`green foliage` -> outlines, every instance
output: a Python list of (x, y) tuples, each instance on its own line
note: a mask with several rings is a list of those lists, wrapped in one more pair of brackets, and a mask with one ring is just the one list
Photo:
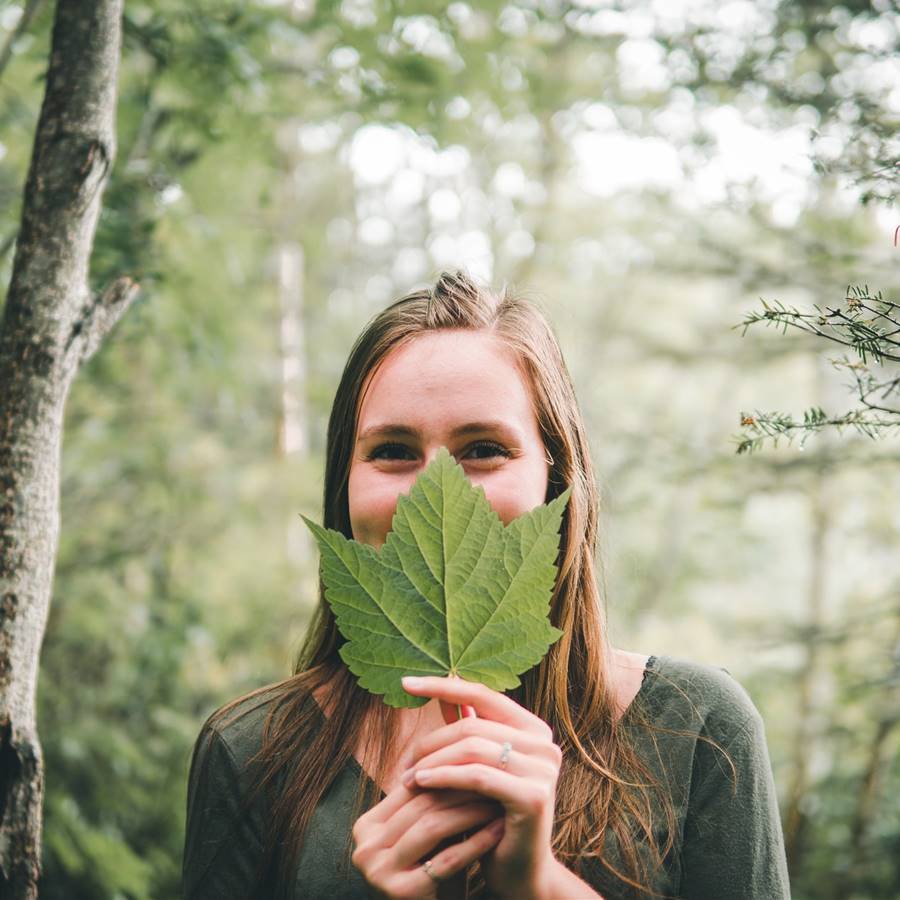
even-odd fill
[[(800, 449), (810, 435), (827, 428), (852, 428), (858, 433), (872, 439), (900, 429), (900, 402), (890, 400), (895, 397), (900, 401), (900, 376), (896, 364), (900, 362), (900, 304), (884, 298), (882, 292), (873, 295), (867, 285), (849, 285), (842, 305), (823, 308), (815, 305), (812, 311), (802, 311), (779, 302), (762, 301), (762, 311), (748, 312), (741, 326), (745, 335), (748, 328), (759, 323), (779, 328), (784, 335), (791, 329), (852, 349), (859, 360), (850, 360), (846, 356), (832, 361), (835, 368), (849, 372), (853, 378), (852, 388), (858, 395), (860, 406), (841, 415), (829, 414), (817, 407), (807, 409), (801, 422), (784, 413), (740, 413), (744, 436), (737, 441), (737, 453), (748, 453), (760, 449), (768, 438), (777, 445), (779, 438), (793, 439), (796, 434), (801, 436)], [(876, 378), (869, 369), (871, 361), (886, 371), (886, 375)]]
[(113, 886), (117, 894), (141, 900), (149, 900), (153, 897), (152, 886), (155, 878), (152, 865), (133, 851), (115, 830), (104, 831), (83, 818), (75, 801), (70, 798), (51, 795), (48, 801), (46, 813), (57, 825), (47, 836), (46, 849), (50, 863), (44, 878), (51, 882), (61, 874), (56, 867), (67, 873), (69, 888), (65, 894), (57, 894), (52, 888), (44, 894), (49, 897), (87, 897), (103, 895)]
[(322, 576), (326, 596), (346, 643), (340, 648), (341, 657), (365, 689), (385, 696), (385, 702), (396, 707), (422, 706), (428, 698), (414, 697), (403, 690), (400, 680), (404, 675), (455, 675), (503, 691), (519, 686), (519, 675), (539, 662), (562, 633), (546, 620), (555, 579), (561, 519), (570, 491), (519, 517), (505, 528), (480, 487), (473, 487), (446, 448), (441, 448), (433, 461), (416, 480), (408, 496), (401, 496), (385, 543), (379, 551), (304, 519), (316, 538), (322, 557)]
[(780, 438), (785, 438), (790, 442), (799, 434), (799, 449), (804, 450), (808, 437), (826, 428), (835, 428), (839, 434), (845, 429), (853, 429), (859, 434), (873, 440), (892, 431), (900, 430), (900, 421), (874, 415), (862, 410), (852, 410), (840, 415), (830, 415), (820, 408), (814, 407), (804, 411), (802, 422), (789, 415), (776, 412), (764, 412), (757, 410), (752, 413), (740, 412), (741, 425), (745, 431), (744, 436), (736, 439), (736, 453), (745, 454), (760, 450), (769, 439), (776, 448)]

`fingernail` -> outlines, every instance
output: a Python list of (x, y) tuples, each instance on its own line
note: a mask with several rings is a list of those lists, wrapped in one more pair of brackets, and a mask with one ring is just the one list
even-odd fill
[(425, 784), (432, 780), (432, 774), (431, 770), (422, 770), (413, 773), (415, 780), (420, 784)]
[(410, 769), (404, 773), (401, 779), (403, 786), (407, 788), (411, 788), (414, 784), (416, 779), (416, 773), (414, 769)]
[(505, 827), (505, 818), (499, 818), (492, 823), (489, 827), (490, 832), (495, 835), (499, 834), (503, 832)]
[(400, 679), (404, 688), (416, 689), (422, 686), (422, 678), (411, 676), (407, 676)]

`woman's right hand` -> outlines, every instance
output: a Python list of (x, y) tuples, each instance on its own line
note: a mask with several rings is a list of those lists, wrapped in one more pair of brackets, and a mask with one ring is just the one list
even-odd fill
[[(378, 804), (359, 818), (353, 826), (354, 851), (351, 859), (372, 888), (385, 897), (412, 900), (438, 900), (440, 883), (464, 871), (469, 864), (491, 850), (502, 839), (504, 822), (502, 807), (473, 792), (413, 789), (399, 785)], [(460, 842), (439, 849), (445, 840), (477, 828), (475, 832)]]

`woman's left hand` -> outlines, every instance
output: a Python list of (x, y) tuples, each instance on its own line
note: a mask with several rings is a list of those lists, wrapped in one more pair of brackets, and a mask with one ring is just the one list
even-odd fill
[(416, 740), (408, 752), (404, 785), (474, 791), (499, 802), (505, 808), (505, 829), (499, 844), (482, 859), (486, 879), (493, 890), (503, 897), (536, 898), (543, 896), (553, 868), (558, 865), (551, 848), (556, 786), (562, 755), (547, 724), (511, 699), (484, 686), (456, 678), (428, 677), (402, 680), (409, 694), (434, 698), (448, 704), (473, 706), (478, 717), (460, 719)]

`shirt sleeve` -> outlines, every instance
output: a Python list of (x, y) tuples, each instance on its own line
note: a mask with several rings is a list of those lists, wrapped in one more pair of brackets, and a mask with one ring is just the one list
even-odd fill
[(261, 868), (263, 860), (262, 827), (262, 812), (257, 805), (249, 806), (246, 800), (248, 785), (226, 742), (218, 732), (206, 724), (195, 743), (189, 778), (185, 845), (182, 871), (184, 900), (266, 900), (271, 897), (271, 889), (261, 882)]
[(718, 746), (701, 738), (696, 747), (688, 809), (683, 831), (681, 897), (689, 900), (791, 900), (779, 812), (762, 719), (752, 706), (749, 717), (725, 739), (719, 739)]

